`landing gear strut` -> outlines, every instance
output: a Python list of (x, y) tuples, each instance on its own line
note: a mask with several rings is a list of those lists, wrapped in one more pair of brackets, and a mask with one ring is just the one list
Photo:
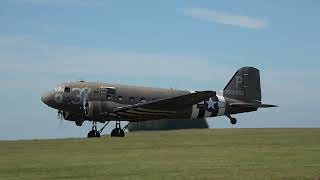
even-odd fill
[(129, 125), (126, 125), (122, 130), (121, 126), (120, 121), (116, 121), (116, 128), (112, 130), (111, 135), (111, 137), (124, 137), (125, 135), (124, 131), (127, 127)]
[(234, 125), (237, 123), (237, 119), (230, 116), (231, 115), (225, 115), (230, 119), (230, 123)]
[(100, 137), (100, 133), (97, 129), (97, 123), (98, 122), (94, 121), (92, 123), (92, 130), (90, 131), (89, 132), (87, 136), (88, 138), (99, 137)]

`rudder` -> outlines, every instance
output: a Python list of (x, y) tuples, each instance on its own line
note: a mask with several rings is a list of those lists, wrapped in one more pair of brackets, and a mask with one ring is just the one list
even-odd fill
[(260, 75), (259, 70), (253, 67), (242, 67), (237, 71), (224, 89), (223, 92), (224, 97), (246, 101), (253, 101), (257, 103), (261, 103), (261, 92), (260, 79)]

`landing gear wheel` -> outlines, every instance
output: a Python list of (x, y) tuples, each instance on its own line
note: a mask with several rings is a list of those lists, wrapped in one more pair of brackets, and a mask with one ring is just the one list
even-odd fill
[(87, 136), (88, 138), (99, 137), (101, 136), (99, 132), (95, 130), (91, 130), (88, 134)]
[(98, 138), (101, 136), (99, 131), (97, 131), (97, 122), (93, 121), (92, 126), (92, 130), (88, 132), (90, 133), (87, 134), (88, 139), (89, 138), (99, 137)]
[(111, 133), (111, 137), (115, 137), (117, 133), (117, 128), (116, 128), (112, 130)]
[(125, 135), (124, 130), (120, 129), (120, 132), (119, 137), (124, 137)]
[(235, 118), (231, 118), (230, 120), (231, 124), (235, 125), (237, 123), (237, 119)]
[(125, 135), (124, 130), (123, 130), (120, 128), (116, 128), (114, 129), (113, 129), (111, 133), (111, 137), (124, 137)]
[(237, 123), (237, 119), (230, 116), (232, 115), (228, 114), (226, 116), (230, 119), (230, 123), (234, 125)]
[[(121, 127), (121, 125), (120, 121), (116, 121), (116, 128), (112, 130), (111, 135), (111, 137), (124, 137), (125, 135), (124, 131)], [(127, 127), (126, 125), (125, 128)]]

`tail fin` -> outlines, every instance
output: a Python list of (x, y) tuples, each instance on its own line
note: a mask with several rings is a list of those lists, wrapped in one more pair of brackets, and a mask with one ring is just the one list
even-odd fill
[(261, 103), (261, 94), (260, 79), (260, 75), (259, 70), (253, 67), (244, 67), (242, 68), (241, 68), (237, 71), (224, 89), (223, 94), (225, 97), (246, 101), (250, 101), (258, 103)]

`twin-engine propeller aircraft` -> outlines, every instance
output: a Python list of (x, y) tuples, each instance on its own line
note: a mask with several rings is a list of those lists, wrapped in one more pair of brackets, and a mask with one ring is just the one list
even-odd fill
[[(89, 82), (77, 82), (65, 83), (48, 92), (40, 98), (48, 106), (58, 110), (58, 115), (66, 120), (73, 121), (80, 127), (85, 120), (92, 121), (92, 130), (88, 133), (88, 137), (99, 137), (102, 131), (110, 121), (116, 121), (116, 126), (111, 133), (111, 137), (124, 137), (124, 131), (127, 127), (121, 128), (120, 121), (124, 121), (135, 122), (152, 120), (173, 119), (201, 119), (209, 117), (222, 116), (227, 116), (230, 120), (231, 124), (236, 124), (237, 120), (230, 115), (234, 114), (255, 111), (259, 108), (277, 107), (275, 105), (261, 104), (261, 94), (259, 70), (252, 67), (243, 67), (236, 72), (223, 91), (194, 91), (154, 88)], [(97, 130), (96, 122), (107, 123), (99, 130)]]

